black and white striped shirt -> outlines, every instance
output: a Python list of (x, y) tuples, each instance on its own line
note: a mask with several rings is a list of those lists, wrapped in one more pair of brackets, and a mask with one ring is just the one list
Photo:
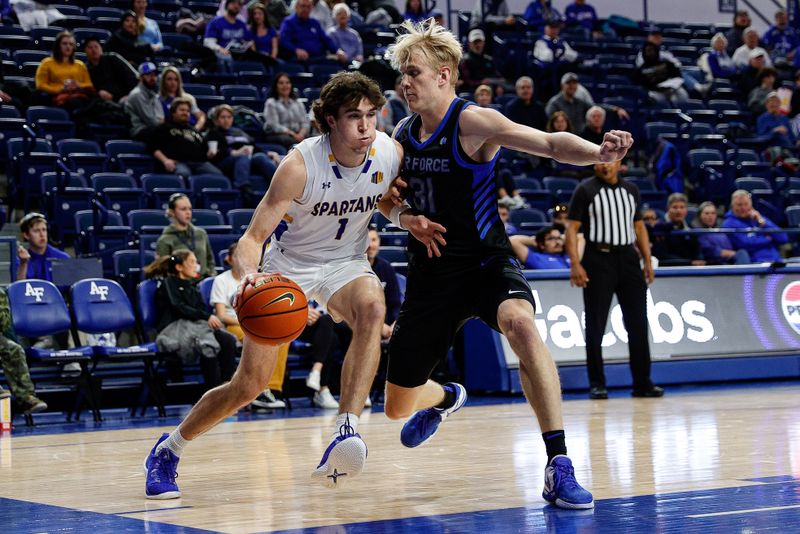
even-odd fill
[(632, 245), (636, 239), (633, 222), (641, 219), (640, 208), (640, 194), (637, 187), (620, 179), (613, 187), (597, 177), (593, 177), (580, 183), (574, 192), (569, 206), (568, 219), (581, 222), (583, 232), (587, 242), (613, 246)]

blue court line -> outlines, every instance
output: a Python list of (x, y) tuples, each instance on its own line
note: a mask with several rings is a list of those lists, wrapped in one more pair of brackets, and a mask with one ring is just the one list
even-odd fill
[[(480, 534), (502, 532), (542, 532), (564, 534), (611, 532), (618, 534), (637, 534), (653, 532), (664, 534), (698, 532), (770, 532), (783, 533), (800, 531), (800, 481), (793, 480), (783, 483), (608, 499), (596, 501), (595, 510), (563, 510), (550, 505), (542, 507), (525, 507), (377, 521), (322, 527), (276, 531), (280, 534), (321, 534), (334, 532), (351, 534), (450, 533)], [(767, 513), (749, 513), (760, 507), (773, 509)], [(696, 514), (716, 514), (700, 516)]]
[[(726, 488), (607, 499), (597, 501), (595, 510), (562, 510), (551, 505), (523, 507), (396, 519), (278, 531), (282, 534), (429, 534), (447, 533), (480, 534), (509, 532), (575, 534), (610, 532), (617, 534), (636, 534), (654, 532), (669, 534), (696, 532), (770, 532), (783, 533), (800, 531), (800, 481), (787, 476), (787, 481)], [(126, 532), (168, 534), (200, 534), (212, 531), (138, 519), (4, 498), (0, 498), (0, 524), (5, 532), (24, 534), (61, 531), (79, 534), (93, 534), (109, 532)]]
[(80, 534), (119, 533), (123, 532), (157, 534), (204, 534), (212, 531), (113, 515), (17, 500), (0, 497), (0, 522), (2, 532), (17, 534), (36, 534), (48, 532), (68, 532), (72, 534)]

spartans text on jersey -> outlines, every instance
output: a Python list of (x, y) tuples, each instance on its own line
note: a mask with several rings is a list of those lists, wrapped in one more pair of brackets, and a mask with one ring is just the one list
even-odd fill
[(381, 193), (376, 195), (370, 195), (349, 200), (343, 200), (339, 202), (320, 202), (314, 205), (311, 216), (339, 216), (351, 213), (358, 213), (371, 212), (375, 210), (378, 203), (382, 197)]

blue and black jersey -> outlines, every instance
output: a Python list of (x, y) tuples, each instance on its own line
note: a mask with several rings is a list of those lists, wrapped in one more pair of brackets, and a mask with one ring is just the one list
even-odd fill
[(498, 215), (495, 175), (496, 156), (489, 162), (479, 163), (472, 160), (464, 151), (458, 139), (460, 113), (471, 103), (457, 97), (451, 104), (444, 118), (435, 132), (424, 142), (419, 141), (421, 119), (416, 113), (403, 123), (396, 137), (404, 148), (404, 160), (401, 172), (410, 189), (407, 199), (415, 211), (444, 226), (447, 230), (445, 237), (447, 245), (440, 248), (443, 257), (428, 259), (425, 246), (413, 239), (409, 241), (409, 251), (414, 261), (432, 261), (444, 265), (449, 260), (485, 262), (495, 256), (514, 256), (503, 224)]

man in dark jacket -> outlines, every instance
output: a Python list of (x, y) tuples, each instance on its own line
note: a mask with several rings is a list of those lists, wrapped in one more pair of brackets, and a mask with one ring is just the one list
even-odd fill
[(104, 53), (101, 43), (96, 37), (89, 37), (84, 42), (84, 47), (87, 58), (87, 67), (93, 84), (100, 98), (117, 102), (123, 97), (129, 94), (138, 82), (137, 71), (123, 58), (115, 53)]
[(684, 266), (693, 265), (700, 266), (706, 263), (702, 258), (700, 245), (695, 235), (672, 235), (672, 231), (686, 230), (690, 229), (685, 219), (687, 212), (687, 197), (682, 193), (673, 193), (668, 198), (668, 204), (667, 221), (658, 222), (653, 228), (653, 240), (652, 255), (658, 258), (660, 266)]
[(148, 141), (148, 147), (167, 172), (178, 174), (187, 177), (193, 174), (223, 174), (219, 169), (207, 160), (215, 156), (216, 152), (210, 151), (207, 141), (189, 123), (191, 103), (182, 96), (174, 99), (170, 107), (170, 120), (158, 126)]

